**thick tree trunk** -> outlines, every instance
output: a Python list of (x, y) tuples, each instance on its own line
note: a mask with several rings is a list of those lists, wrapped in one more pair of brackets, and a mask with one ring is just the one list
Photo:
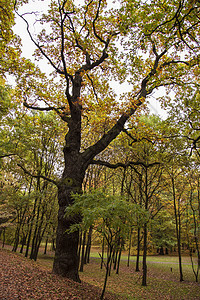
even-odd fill
[[(57, 274), (74, 280), (74, 281), (81, 282), (78, 274), (78, 270), (79, 262), (77, 250), (78, 250), (79, 234), (78, 230), (72, 233), (67, 232), (71, 225), (75, 223), (73, 219), (65, 218), (65, 211), (66, 205), (62, 205), (64, 206), (60, 206), (58, 214), (58, 223), (56, 241), (56, 248), (54, 261), (53, 268), (53, 272)], [(62, 188), (60, 192), (60, 198), (63, 194), (63, 198), (66, 196), (63, 193)]]
[(58, 199), (59, 203), (58, 222), (56, 241), (56, 248), (54, 261), (53, 268), (54, 273), (71, 279), (75, 281), (80, 282), (78, 271), (79, 262), (78, 251), (79, 238), (79, 234), (78, 230), (72, 233), (68, 231), (70, 229), (71, 225), (79, 223), (81, 220), (81, 216), (66, 217), (65, 214), (66, 207), (73, 203), (72, 193), (81, 192), (82, 184), (85, 172), (84, 173), (82, 165), (80, 160), (80, 156), (75, 157), (74, 155), (69, 162), (67, 166), (64, 171), (63, 178), (58, 186)]
[(78, 231), (71, 233), (66, 232), (66, 230), (70, 228), (70, 225), (74, 224), (68, 220), (64, 218), (64, 211), (65, 207), (60, 207), (59, 211), (58, 222), (57, 233), (56, 244), (55, 259), (54, 257), (53, 271), (54, 273), (74, 280), (75, 281), (80, 282), (80, 279), (78, 273), (78, 269), (79, 261), (77, 252), (78, 246), (79, 237), (79, 233)]

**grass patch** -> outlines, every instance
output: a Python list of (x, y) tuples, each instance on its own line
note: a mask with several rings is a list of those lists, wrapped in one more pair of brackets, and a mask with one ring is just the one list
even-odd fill
[[(178, 265), (170, 264), (164, 264), (158, 261), (159, 257), (151, 257), (151, 263), (148, 264), (148, 280), (147, 278), (148, 287), (141, 287), (142, 273), (140, 272), (134, 272), (135, 266), (133, 262), (129, 268), (126, 266), (126, 262), (122, 261), (119, 276), (113, 271), (108, 280), (107, 290), (112, 292), (122, 299), (188, 299), (186, 300), (200, 299), (200, 285), (194, 282), (194, 275), (193, 277), (191, 266), (185, 265), (182, 270), (186, 274), (188, 271), (192, 280), (188, 282), (188, 279), (183, 282), (179, 283)], [(80, 274), (82, 280), (92, 284), (97, 285), (102, 287), (105, 273), (105, 270), (101, 270), (99, 260), (93, 258), (90, 264), (86, 265), (83, 273)], [(175, 266), (176, 271), (171, 270), (171, 265)], [(169, 261), (174, 262), (174, 258), (168, 257)], [(162, 260), (165, 261), (166, 257)], [(187, 257), (185, 261), (187, 262)]]
[[(107, 286), (107, 290), (115, 294), (117, 299), (125, 299), (129, 300), (148, 299), (181, 300), (200, 300), (200, 284), (195, 282), (195, 278), (192, 269), (190, 259), (191, 258), (182, 256), (182, 262), (184, 281), (182, 282), (179, 281), (179, 272), (178, 257), (172, 256), (148, 256), (147, 261), (148, 268), (147, 287), (141, 287), (142, 277), (142, 272), (135, 272), (135, 265), (136, 257), (131, 255), (130, 263), (130, 267), (127, 267), (127, 256), (123, 254), (120, 266), (120, 273), (118, 276), (113, 269), (108, 280)], [(90, 263), (84, 266), (84, 272), (80, 273), (81, 280), (85, 282), (101, 288), (103, 287), (105, 272), (105, 268), (100, 269), (100, 257), (97, 251), (92, 250)], [(38, 263), (52, 270), (54, 254), (50, 253), (45, 255), (40, 253), (38, 257)], [(142, 271), (141, 264), (140, 267)]]

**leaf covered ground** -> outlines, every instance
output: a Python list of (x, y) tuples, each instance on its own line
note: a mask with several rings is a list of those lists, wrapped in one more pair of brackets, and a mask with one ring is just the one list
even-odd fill
[[(70, 300), (77, 299), (99, 299), (101, 294), (101, 289), (99, 288), (83, 282), (81, 284), (62, 278), (51, 273), (50, 269), (40, 265), (37, 263), (29, 260), (20, 255), (4, 250), (0, 250), (0, 300), (13, 300), (17, 299), (26, 300), (41, 299), (45, 300), (54, 299)], [(116, 299), (114, 296), (107, 294), (105, 298), (109, 300)]]
[[(96, 258), (91, 258), (91, 263), (84, 266), (84, 272), (80, 274), (82, 282), (81, 284), (62, 278), (51, 273), (53, 259), (53, 255), (41, 255), (37, 262), (24, 258), (24, 256), (10, 251), (0, 249), (0, 300), (13, 300), (17, 299), (24, 300), (32, 300), (36, 299), (47, 300), (54, 299), (61, 300), (86, 299), (90, 300), (100, 299), (105, 273), (104, 269), (100, 270), (100, 260)], [(107, 292), (105, 296), (105, 300), (123, 299), (130, 300), (146, 299), (157, 300), (163, 299), (168, 300), (200, 300), (200, 283), (196, 283), (190, 265), (189, 258), (184, 258), (183, 266), (184, 276), (184, 281), (180, 283), (178, 268), (177, 259), (172, 257), (149, 257), (148, 268), (148, 283), (147, 287), (141, 287), (141, 280), (142, 272), (135, 272), (135, 263), (131, 261), (131, 266), (128, 268), (122, 259), (119, 276), (112, 271), (107, 283)]]

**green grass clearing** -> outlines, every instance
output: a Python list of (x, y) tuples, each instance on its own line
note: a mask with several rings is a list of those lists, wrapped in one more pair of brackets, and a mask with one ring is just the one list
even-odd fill
[[(181, 299), (190, 300), (200, 299), (200, 284), (195, 282), (195, 279), (193, 274), (189, 257), (183, 257), (183, 268), (184, 282), (179, 282), (179, 271), (178, 258), (174, 256), (148, 256), (147, 262), (148, 268), (147, 287), (141, 287), (142, 272), (135, 272), (135, 257), (131, 256), (130, 267), (127, 267), (127, 256), (123, 254), (120, 266), (120, 274), (118, 275), (112, 270), (111, 275), (108, 280), (107, 290), (115, 293), (117, 298), (122, 299), (132, 299), (130, 300), (139, 299)], [(91, 252), (91, 263), (84, 266), (84, 272), (80, 274), (81, 280), (94, 285), (101, 287), (103, 286), (105, 272), (105, 268), (100, 269), (100, 263), (99, 254), (96, 252)], [(39, 262), (51, 268), (52, 268), (53, 260), (53, 255), (39, 255)]]

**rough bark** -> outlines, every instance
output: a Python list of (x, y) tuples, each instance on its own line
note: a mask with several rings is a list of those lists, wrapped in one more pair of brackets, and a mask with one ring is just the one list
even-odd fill
[[(53, 268), (53, 272), (64, 277), (80, 282), (80, 279), (78, 273), (79, 260), (78, 253), (79, 236), (79, 232), (77, 231), (70, 233), (68, 231), (72, 225), (80, 221), (80, 216), (69, 217), (65, 217), (65, 211), (66, 207), (73, 203), (72, 193), (81, 192), (81, 189), (84, 176), (84, 171), (83, 164), (80, 159), (80, 154), (76, 154), (74, 153), (68, 153), (69, 158), (67, 160), (68, 163), (65, 168), (62, 179), (58, 186), (58, 198), (59, 206), (58, 219), (58, 223), (56, 239), (56, 249), (54, 263)], [(67, 150), (68, 152), (67, 145), (64, 150), (65, 157), (67, 157)], [(70, 142), (73, 142), (72, 138)]]
[(64, 183), (63, 186), (59, 188), (58, 192), (59, 202), (58, 223), (56, 239), (56, 248), (54, 261), (53, 268), (53, 272), (64, 277), (70, 278), (76, 281), (81, 282), (78, 273), (78, 269), (79, 261), (77, 252), (79, 239), (79, 232), (77, 231), (70, 233), (66, 231), (70, 229), (70, 226), (77, 222), (78, 220), (67, 218), (65, 216), (65, 211), (66, 205), (72, 203), (72, 198), (70, 194), (73, 189), (68, 187)]

